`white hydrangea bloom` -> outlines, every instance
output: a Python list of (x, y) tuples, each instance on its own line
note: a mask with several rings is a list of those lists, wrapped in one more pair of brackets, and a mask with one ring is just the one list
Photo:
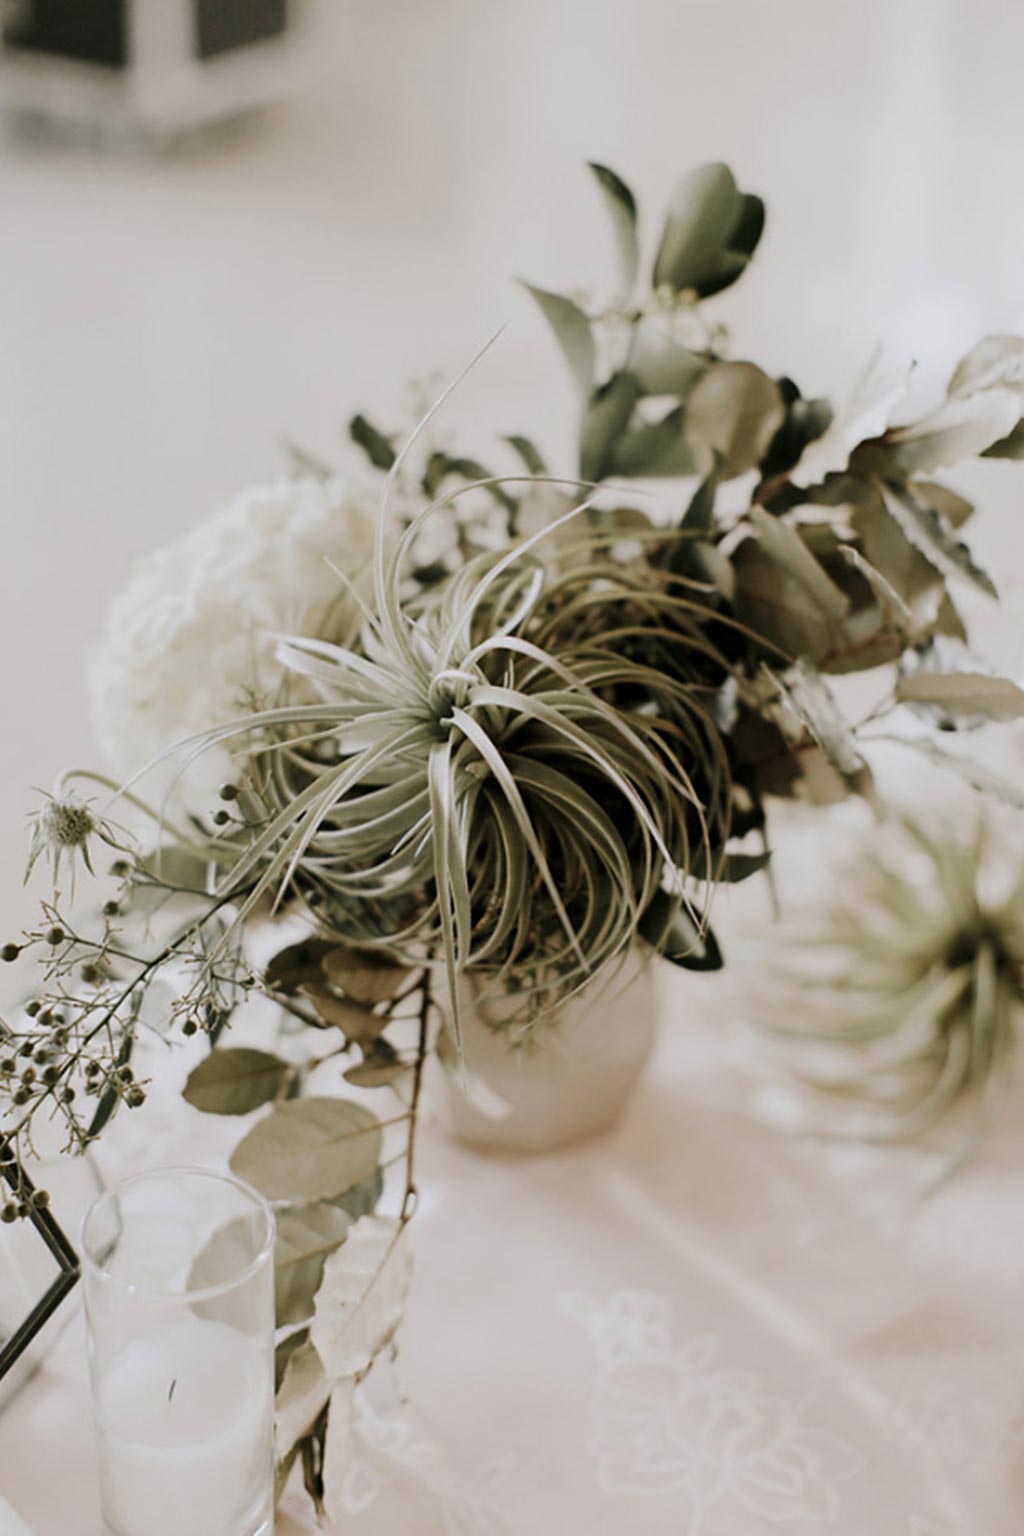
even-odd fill
[[(323, 482), (309, 476), (252, 488), (181, 538), (144, 558), (113, 602), (88, 671), (94, 731), (112, 772), (123, 780), (182, 737), (224, 723), (248, 707), (254, 691), (271, 698), (283, 675), (274, 647), (280, 633), (335, 635), (351, 610), (331, 563), (353, 577), (365, 569), (372, 551), (377, 507), (373, 489), (335, 479)], [(202, 772), (190, 776), (188, 798), (206, 794), (224, 775), (227, 755), (214, 753)]]

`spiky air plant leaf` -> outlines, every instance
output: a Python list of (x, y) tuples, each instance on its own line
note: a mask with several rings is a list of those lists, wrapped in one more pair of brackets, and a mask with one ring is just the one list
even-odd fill
[[(205, 740), (238, 740), (247, 778), (265, 809), (264, 818), (221, 881), (221, 894), (243, 893), (237, 925), (264, 899), (305, 902), (331, 934), (348, 944), (385, 950), (408, 963), (443, 965), (453, 996), (456, 973), (472, 966), (538, 1011), (584, 985), (627, 949), (655, 896), (668, 884), (703, 933), (705, 909), (685, 895), (687, 873), (714, 869), (726, 838), (729, 797), (728, 761), (713, 718), (715, 692), (727, 669), (697, 622), (703, 611), (682, 582), (644, 563), (613, 564), (580, 518), (586, 502), (504, 551), (476, 556), (439, 590), (404, 598), (404, 565), (423, 520), (446, 507), (451, 495), (429, 507), (388, 550), (379, 538), (372, 607), (366, 606), (360, 640), (350, 648), (303, 637), (282, 640), (281, 657), (302, 685), (302, 701), (240, 719)], [(558, 562), (544, 562), (544, 536), (578, 519), (579, 539), (558, 545)], [(652, 644), (671, 657), (671, 665), (657, 668), (649, 661)]]
[(812, 927), (803, 927), (776, 968), (777, 988), (760, 987), (754, 1001), (756, 1021), (785, 1043), (787, 1059), (803, 1081), (833, 1101), (826, 1129), (878, 1141), (910, 1138), (927, 1130), (960, 1104), (966, 1110), (968, 1130), (946, 1175), (971, 1152), (987, 1125), (1016, 1043), (1017, 1018), (1024, 993), (1024, 881), (1018, 869), (1002, 869), (992, 835), (981, 818), (972, 833), (930, 832), (919, 821), (905, 818), (882, 824), (875, 840), (840, 876), (837, 895)]

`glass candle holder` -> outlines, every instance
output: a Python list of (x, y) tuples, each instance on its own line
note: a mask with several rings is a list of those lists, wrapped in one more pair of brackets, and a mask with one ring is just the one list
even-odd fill
[(102, 1510), (107, 1536), (268, 1536), (273, 1529), (274, 1221), (269, 1205), (247, 1185), (212, 1172), (183, 1168), (138, 1175), (109, 1190), (92, 1206), (83, 1224), (82, 1249), (91, 1377), (97, 1429)]

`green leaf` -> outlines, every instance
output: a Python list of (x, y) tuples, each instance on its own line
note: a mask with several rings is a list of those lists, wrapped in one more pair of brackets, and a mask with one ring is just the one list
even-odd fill
[(764, 205), (758, 197), (740, 193), (729, 167), (719, 163), (699, 167), (680, 180), (671, 200), (653, 272), (654, 287), (667, 285), (677, 291), (692, 289), (701, 297), (708, 297), (735, 281), (742, 274), (760, 239), (764, 224)]
[(951, 467), (988, 449), (1012, 432), (1021, 418), (1021, 397), (1007, 388), (994, 388), (973, 394), (951, 397), (918, 422), (888, 430), (882, 437), (862, 445), (850, 461), (855, 468), (890, 479)]
[(968, 547), (960, 540), (936, 506), (925, 504), (917, 498), (911, 487), (894, 488), (882, 487), (885, 510), (911, 544), (944, 576), (964, 579), (993, 598), (998, 595), (990, 577), (975, 563)]
[(609, 473), (619, 440), (626, 430), (639, 396), (639, 390), (635, 379), (629, 373), (619, 372), (593, 394), (589, 402), (582, 422), (580, 438), (580, 472), (584, 481), (599, 481)]
[(982, 451), (982, 457), (1012, 460), (1016, 461), (1024, 459), (1024, 421), (1021, 421), (1009, 434)]
[[(121, 1098), (117, 1088), (111, 1083), (101, 1093), (87, 1131), (87, 1137), (90, 1141), (99, 1136), (110, 1120)], [(125, 1067), (130, 1062), (135, 1042), (135, 1032), (134, 1021), (130, 1021), (124, 1031), (114, 1064), (115, 1068)]]
[(355, 1221), (375, 1210), (383, 1194), (384, 1178), (382, 1170), (377, 1167), (370, 1176), (339, 1196), (333, 1198), (332, 1203), (347, 1213)]
[(971, 718), (982, 717), (995, 721), (1011, 721), (1024, 717), (1024, 690), (1009, 679), (971, 672), (955, 672), (941, 673), (918, 671), (900, 677), (895, 695), (900, 702), (938, 706), (951, 715)]
[(589, 319), (580, 307), (568, 297), (524, 283), (525, 290), (533, 297), (554, 333), (580, 396), (587, 400), (593, 391), (595, 374), (595, 345)]
[(343, 1075), (345, 1080), (354, 1086), (368, 1088), (389, 1085), (410, 1071), (409, 1064), (401, 1061), (394, 1056), (383, 1053), (370, 1053), (360, 1062), (346, 1070)]
[(265, 968), (265, 980), (268, 987), (274, 990), (290, 994), (298, 991), (303, 985), (323, 980), (323, 962), (327, 954), (338, 947), (336, 942), (324, 939), (310, 938), (288, 946), (277, 953)]
[(969, 394), (999, 386), (1006, 386), (1024, 392), (1024, 339), (1010, 335), (998, 335), (985, 338), (974, 346), (958, 364), (949, 382), (947, 393), (952, 396)]
[(774, 680), (784, 702), (802, 727), (806, 729), (839, 774), (850, 783), (858, 784), (863, 781), (866, 769), (853, 732), (823, 678), (806, 662), (802, 661), (788, 671), (784, 679), (775, 675)]
[(409, 969), (372, 950), (355, 950), (335, 945), (325, 957), (324, 970), (329, 981), (340, 989), (353, 1001), (371, 1007), (376, 1004), (391, 999), (404, 983), (410, 973)]
[(784, 417), (785, 410), (778, 384), (755, 365), (745, 362), (719, 363), (708, 369), (693, 387), (686, 406), (685, 427), (687, 438), (705, 472), (716, 463), (721, 480), (728, 480), (756, 466), (766, 453)]
[(287, 1361), (275, 1404), (275, 1438), (279, 1455), (285, 1457), (314, 1426), (330, 1396), (332, 1384), (313, 1345), (308, 1339), (293, 1350)]
[(340, 996), (327, 985), (314, 983), (302, 987), (302, 994), (312, 1002), (320, 1019), (325, 1026), (339, 1028), (348, 1041), (362, 1044), (373, 1040), (387, 1027), (388, 1019), (373, 1012), (370, 1007)]
[(216, 1048), (189, 1073), (183, 1095), (187, 1102), (205, 1113), (224, 1115), (246, 1114), (277, 1097), (292, 1070), (289, 1064), (276, 1056), (259, 1050), (240, 1048)]
[(709, 357), (686, 348), (669, 335), (656, 317), (645, 317), (635, 328), (629, 358), (629, 370), (637, 380), (642, 393), (649, 395), (672, 395), (678, 400), (684, 400), (696, 382), (710, 365)]
[(796, 527), (780, 518), (771, 515), (756, 505), (750, 509), (749, 519), (765, 552), (801, 586), (824, 615), (836, 623), (847, 616), (850, 605), (848, 597), (835, 584), (809, 550)]
[(397, 456), (391, 440), (377, 429), (361, 414), (357, 414), (349, 421), (349, 434), (353, 442), (363, 450), (374, 467), (383, 471), (389, 471), (393, 466)]
[(647, 907), (638, 924), (638, 933), (655, 949), (674, 964), (687, 969), (702, 971), (714, 971), (722, 968), (723, 958), (712, 932), (708, 928), (701, 934), (686, 908), (679, 899), (659, 890)]
[(282, 1327), (300, 1323), (312, 1316), (315, 1296), (321, 1282), (326, 1258), (343, 1243), (351, 1224), (350, 1215), (332, 1203), (318, 1203), (312, 1205), (287, 1208), (276, 1213), (276, 1239), (274, 1256), (275, 1280), (276, 1326)]
[(620, 276), (620, 294), (623, 299), (628, 299), (636, 283), (639, 261), (639, 250), (637, 230), (637, 208), (634, 195), (616, 173), (601, 164), (590, 162), (589, 166), (599, 185), (612, 221), (618, 256)]
[(229, 1162), (234, 1172), (271, 1200), (320, 1200), (339, 1195), (369, 1177), (380, 1163), (381, 1131), (377, 1119), (360, 1104), (338, 1099), (312, 1098), (276, 1104), (267, 1116), (257, 1122), (234, 1151)]
[(533, 475), (546, 475), (548, 471), (545, 460), (531, 439), (519, 434), (507, 435), (505, 440), (519, 456), (528, 472)]
[(698, 463), (683, 431), (683, 410), (677, 406), (659, 421), (624, 433), (615, 445), (604, 472), (627, 478), (689, 476), (698, 471)]
[[(423, 489), (430, 498), (436, 497), (445, 479), (452, 474), (468, 483), (494, 479), (492, 473), (476, 460), (465, 457), (452, 457), (440, 449), (430, 455), (422, 481)], [(506, 511), (513, 511), (518, 503), (500, 484), (491, 484), (482, 488)]]
[(714, 521), (714, 509), (719, 480), (717, 468), (713, 468), (705, 477), (695, 491), (679, 526), (680, 530), (688, 534), (707, 535), (711, 532)]
[(354, 1224), (343, 1247), (328, 1259), (316, 1303), (310, 1338), (329, 1376), (336, 1378), (355, 1376), (363, 1373), (392, 1338), (401, 1319), (411, 1276), (411, 1259), (401, 1223), (395, 1218), (368, 1216)]

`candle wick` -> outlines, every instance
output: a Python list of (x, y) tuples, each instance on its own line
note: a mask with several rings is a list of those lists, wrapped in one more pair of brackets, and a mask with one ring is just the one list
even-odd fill
[(177, 1378), (173, 1378), (171, 1382), (167, 1400), (169, 1404), (172, 1400), (177, 1384)]

